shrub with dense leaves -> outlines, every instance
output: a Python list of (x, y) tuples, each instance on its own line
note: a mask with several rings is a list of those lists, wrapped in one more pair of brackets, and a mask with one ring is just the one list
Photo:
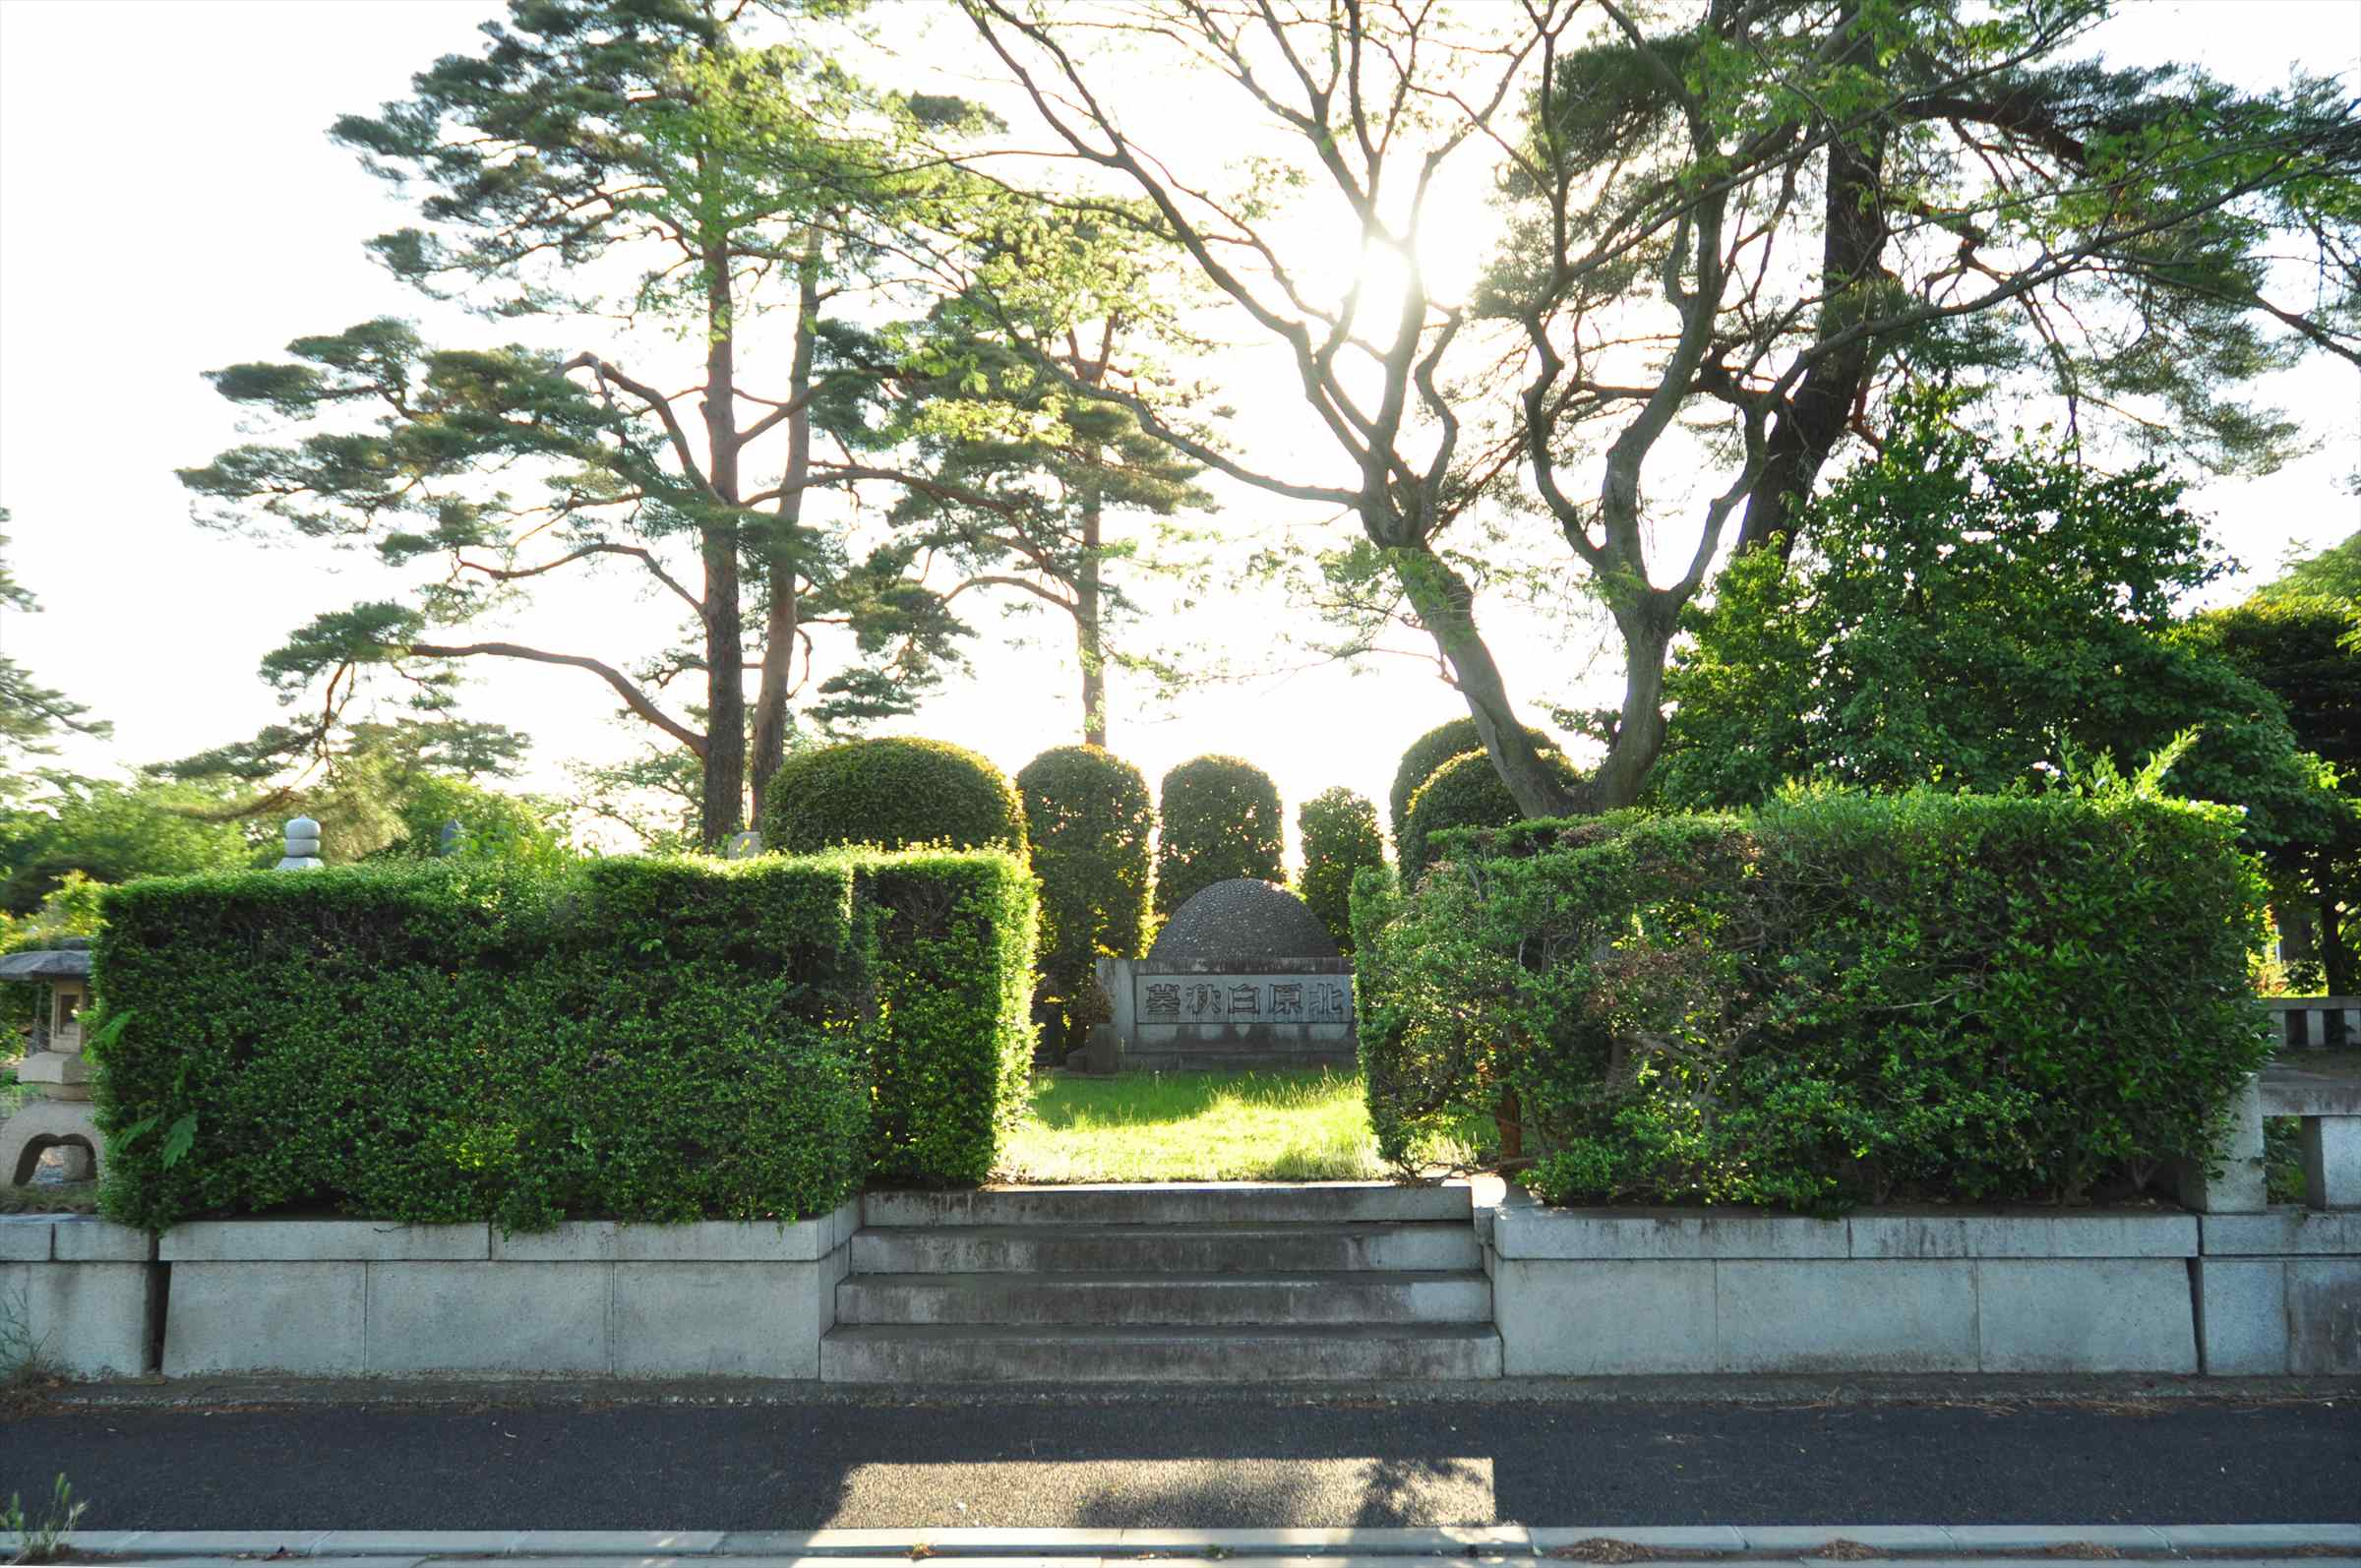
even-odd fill
[(93, 964), (100, 1008), (98, 1113), (109, 1141), (105, 1211), (124, 1223), (159, 1230), (187, 1217), (308, 1207), (407, 1223), (481, 1220), (531, 1230), (574, 1216), (647, 1221), (790, 1218), (823, 1212), (856, 1191), (874, 1169), (906, 1180), (974, 1181), (991, 1166), (998, 1128), (1022, 1101), (1008, 1064), (1028, 1059), (1032, 880), (1006, 853), (917, 852), (748, 861), (609, 859), (554, 874), (487, 859), (151, 879), (108, 890)]
[(1248, 762), (1233, 756), (1207, 755), (1178, 765), (1162, 781), (1154, 909), (1159, 916), (1169, 916), (1204, 887), (1242, 876), (1279, 882), (1284, 876), (1283, 814), (1277, 788), (1268, 775)]
[(1003, 1135), (1025, 1109), (1035, 1039), (1030, 1013), (1038, 910), (1034, 879), (1024, 862), (1004, 852), (913, 851), (861, 866), (862, 905), (877, 934), (878, 1013), (870, 1058), (875, 1084), (871, 1170), (876, 1180), (938, 1186), (978, 1184), (990, 1175)]
[[(1398, 850), (1404, 882), (1415, 885), (1434, 857), (1430, 841), (1433, 834), (1455, 828), (1507, 826), (1525, 815), (1486, 754), (1477, 750), (1457, 756), (1440, 765), (1414, 795)], [(1543, 752), (1541, 759), (1570, 785), (1580, 781), (1580, 772), (1558, 753)]]
[(1058, 1009), (1062, 1026), (1050, 1054), (1055, 1060), (1081, 1042), (1074, 1038), (1096, 990), (1092, 972), (1099, 956), (1129, 958), (1141, 951), (1152, 863), (1151, 840), (1155, 818), (1145, 781), (1135, 767), (1098, 747), (1067, 745), (1044, 753), (1017, 773), (1035, 873), (1041, 883), (1040, 970), (1043, 999)]
[(2260, 870), (2238, 850), (2235, 814), (2118, 789), (2035, 797), (1799, 795), (1748, 813), (1531, 823), (1453, 835), (1424, 882), (1408, 894), (1365, 873), (1356, 890), (1361, 1046), (1380, 1147), (1400, 1161), (1426, 1131), (1513, 1103), (1538, 1190), (1552, 1201), (1732, 1201), (1830, 1212), (1863, 1200), (2089, 1200), (2135, 1193), (2211, 1143), (2229, 1094), (2266, 1056), (2267, 1031), (2247, 986), (2249, 956), (2263, 930)]
[(1323, 792), (1299, 809), (1299, 828), (1303, 859), (1299, 894), (1327, 929), (1342, 952), (1353, 951), (1350, 899), (1355, 879), (1362, 870), (1385, 866), (1384, 846), (1373, 804), (1352, 790), (1339, 786)]
[(1026, 850), (1023, 811), (1014, 789), (989, 758), (949, 743), (913, 738), (874, 738), (790, 754), (772, 777), (761, 805), (760, 825), (768, 848), (790, 854), (808, 854), (842, 845), (872, 845), (890, 849), (932, 844), (961, 849), (1003, 848), (1022, 856)]
[[(1463, 717), (1446, 722), (1419, 737), (1403, 754), (1389, 792), (1389, 824), (1398, 857), (1402, 852), (1408, 827), (1411, 803), (1417, 792), (1444, 763), (1471, 751), (1482, 751), (1483, 744), (1472, 717)], [(1554, 740), (1537, 728), (1527, 730), (1534, 745), (1546, 755), (1559, 754), (1559, 747)]]

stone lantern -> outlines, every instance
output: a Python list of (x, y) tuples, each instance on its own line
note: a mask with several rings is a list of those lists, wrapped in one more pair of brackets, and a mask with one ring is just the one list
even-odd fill
[(0, 956), (0, 980), (47, 986), (48, 1007), (34, 1019), (30, 1052), (17, 1068), (18, 1081), (40, 1091), (0, 1128), (0, 1180), (21, 1184), (30, 1182), (41, 1153), (54, 1146), (63, 1152), (66, 1180), (88, 1180), (93, 1176), (100, 1141), (91, 1101), (91, 1064), (84, 1055), (83, 1014), (90, 1002), (91, 956), (87, 939), (65, 937), (53, 948)]

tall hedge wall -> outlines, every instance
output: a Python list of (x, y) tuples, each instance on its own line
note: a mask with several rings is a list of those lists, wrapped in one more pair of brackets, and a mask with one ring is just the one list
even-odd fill
[[(1044, 752), (1020, 770), (1015, 779), (1024, 807), (1033, 869), (1040, 880), (1042, 909), (1039, 963), (1044, 999), (1056, 1005), (1060, 1021), (1059, 1048), (1078, 1047), (1088, 1023), (1105, 1009), (1092, 975), (1099, 956), (1136, 957), (1142, 948), (1151, 872), (1151, 841), (1155, 818), (1146, 783), (1136, 767), (1099, 747), (1066, 745)], [(1062, 1049), (1052, 1051), (1053, 1059), (1062, 1059)]]
[[(1399, 860), (1406, 854), (1412, 799), (1444, 763), (1471, 751), (1481, 752), (1484, 745), (1472, 717), (1459, 717), (1425, 732), (1405, 749), (1388, 794), (1388, 820)], [(1560, 753), (1558, 743), (1544, 731), (1529, 727), (1527, 732), (1534, 745), (1546, 755)]]
[(1236, 878), (1284, 879), (1284, 822), (1278, 789), (1266, 773), (1242, 758), (1207, 754), (1180, 763), (1161, 781), (1154, 907), (1159, 917), (1169, 917), (1198, 891), (1217, 882)]
[(766, 786), (759, 814), (760, 828), (770, 849), (788, 854), (814, 854), (838, 846), (1002, 848), (1023, 856), (1026, 850), (1024, 815), (1016, 792), (995, 764), (979, 754), (943, 741), (878, 736), (789, 754)]
[(1366, 874), (1355, 890), (1361, 1045), (1379, 1140), (1389, 1157), (1406, 1159), (1424, 1131), (1506, 1105), (1522, 1130), (1531, 1183), (1551, 1201), (1721, 1201), (1830, 1211), (1860, 1201), (1925, 1199), (2087, 1201), (2142, 1191), (2182, 1156), (2203, 1156), (2229, 1092), (2266, 1056), (2266, 1028), (2248, 990), (2248, 959), (2263, 931), (2264, 884), (2223, 811), (2116, 792), (2099, 798), (1811, 795), (1737, 814), (1616, 817), (1447, 834), (1447, 851), (1414, 893)]
[(1384, 845), (1373, 805), (1356, 792), (1338, 785), (1320, 793), (1299, 809), (1298, 819), (1303, 864), (1298, 891), (1346, 955), (1353, 951), (1349, 894), (1361, 871), (1385, 866)]
[[(1413, 796), (1398, 841), (1398, 856), (1403, 882), (1415, 885), (1434, 857), (1433, 838), (1453, 828), (1510, 826), (1521, 819), (1524, 814), (1487, 754), (1480, 749), (1449, 759), (1434, 770)], [(1580, 770), (1553, 749), (1541, 753), (1542, 762), (1569, 787), (1581, 782)]]
[[(944, 997), (1023, 992), (1029, 966), (1031, 881), (1006, 855), (917, 854), (794, 861), (606, 860), (554, 875), (480, 861), (213, 874), (140, 882), (109, 890), (93, 966), (100, 1004), (120, 1032), (99, 1050), (98, 1111), (111, 1152), (102, 1202), (112, 1218), (156, 1230), (192, 1216), (303, 1208), (410, 1222), (485, 1219), (527, 1230), (576, 1216), (657, 1221), (797, 1217), (832, 1208), (880, 1168), (920, 1179), (964, 1181), (991, 1165), (1002, 1055), (1030, 1051), (1022, 1006), (964, 1007), (954, 1035), (908, 978), (925, 969)], [(928, 1094), (929, 1082), (980, 1081), (986, 1116)], [(990, 940), (976, 927), (997, 920), (1011, 929)], [(900, 912), (941, 909), (933, 926)]]
[(880, 1181), (934, 1185), (975, 1184), (989, 1176), (1000, 1137), (1024, 1106), (1034, 1046), (1030, 1004), (1038, 915), (1035, 883), (1023, 861), (1004, 852), (913, 851), (863, 867), (864, 911), (876, 937), (878, 983), (872, 1168)]

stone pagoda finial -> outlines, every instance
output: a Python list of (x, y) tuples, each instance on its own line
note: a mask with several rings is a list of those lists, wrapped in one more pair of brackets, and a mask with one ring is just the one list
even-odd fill
[(300, 815), (285, 822), (283, 855), (276, 868), (280, 870), (303, 870), (320, 869), (324, 864), (320, 857), (321, 825), (307, 815)]

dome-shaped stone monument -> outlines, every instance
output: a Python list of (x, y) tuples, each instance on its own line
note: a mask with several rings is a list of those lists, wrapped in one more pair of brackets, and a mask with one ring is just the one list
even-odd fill
[(1342, 955), (1324, 926), (1302, 899), (1274, 883), (1254, 878), (1234, 878), (1206, 886), (1188, 899), (1166, 923), (1147, 955), (1149, 961), (1175, 959), (1258, 962), (1273, 956), (1336, 959)]
[(1100, 959), (1097, 976), (1109, 1003), (1109, 1018), (1069, 1064), (1089, 1070), (1207, 1070), (1281, 1067), (1353, 1067), (1357, 1057), (1349, 960), (1343, 958), (1329, 933), (1302, 900), (1273, 882), (1239, 877), (1203, 887), (1171, 916), (1144, 959)]

